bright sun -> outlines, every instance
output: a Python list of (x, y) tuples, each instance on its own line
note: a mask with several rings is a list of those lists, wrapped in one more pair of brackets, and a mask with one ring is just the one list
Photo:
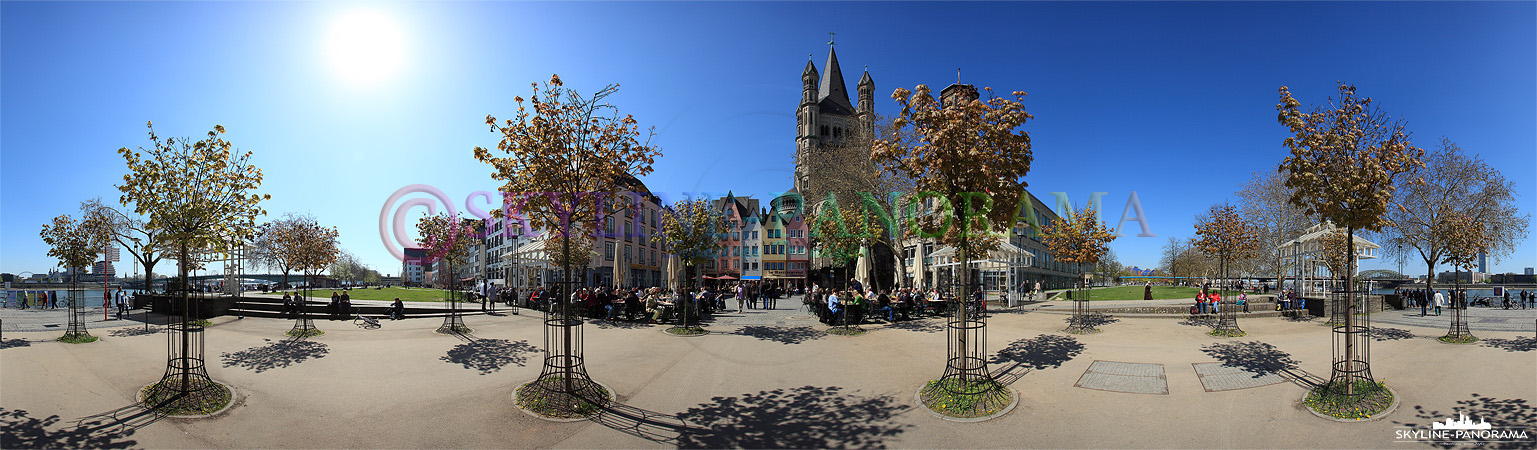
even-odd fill
[(356, 11), (346, 14), (333, 24), (326, 42), (326, 57), (334, 73), (345, 81), (370, 85), (379, 84), (391, 78), (403, 65), (405, 48), (402, 34), (398, 24), (387, 15), (377, 11)]

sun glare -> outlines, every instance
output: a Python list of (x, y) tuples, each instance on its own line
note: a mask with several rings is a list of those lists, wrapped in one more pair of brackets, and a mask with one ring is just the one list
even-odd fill
[(405, 51), (404, 40), (398, 24), (386, 14), (376, 11), (355, 11), (342, 16), (333, 24), (326, 42), (326, 57), (331, 68), (338, 77), (347, 82), (371, 85), (381, 84), (394, 76), (404, 63)]

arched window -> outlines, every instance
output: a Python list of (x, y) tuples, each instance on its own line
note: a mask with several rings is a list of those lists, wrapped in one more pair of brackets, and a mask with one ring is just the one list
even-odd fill
[(829, 134), (829, 127), (824, 125), (820, 127), (820, 135), (823, 136), (828, 136)]

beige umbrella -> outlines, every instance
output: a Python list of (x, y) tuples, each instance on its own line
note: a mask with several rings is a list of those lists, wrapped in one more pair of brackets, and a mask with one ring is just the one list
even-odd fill
[(626, 278), (628, 274), (627, 265), (621, 261), (616, 256), (614, 264), (613, 275), (614, 287), (617, 288), (623, 287), (626, 281)]
[(680, 273), (682, 268), (679, 259), (676, 255), (669, 255), (667, 265), (668, 287), (675, 292), (680, 292), (682, 287), (682, 274)]
[(868, 253), (862, 247), (860, 254), (857, 260), (855, 270), (853, 276), (856, 279), (867, 289), (871, 288), (867, 276), (870, 268), (870, 264), (868, 260)]

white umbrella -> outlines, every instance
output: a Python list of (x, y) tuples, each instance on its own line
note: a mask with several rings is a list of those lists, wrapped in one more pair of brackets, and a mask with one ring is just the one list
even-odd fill
[(667, 265), (668, 284), (669, 288), (675, 292), (680, 292), (682, 287), (681, 270), (681, 266), (678, 257), (675, 255), (669, 255)]
[(861, 283), (867, 289), (872, 288), (869, 284), (867, 275), (869, 271), (869, 264), (867, 252), (866, 253), (862, 247), (860, 254), (857, 260), (853, 277)]
[(622, 287), (626, 281), (627, 272), (626, 268), (627, 264), (624, 264), (616, 258), (614, 265), (613, 275), (614, 287), (618, 288)]

